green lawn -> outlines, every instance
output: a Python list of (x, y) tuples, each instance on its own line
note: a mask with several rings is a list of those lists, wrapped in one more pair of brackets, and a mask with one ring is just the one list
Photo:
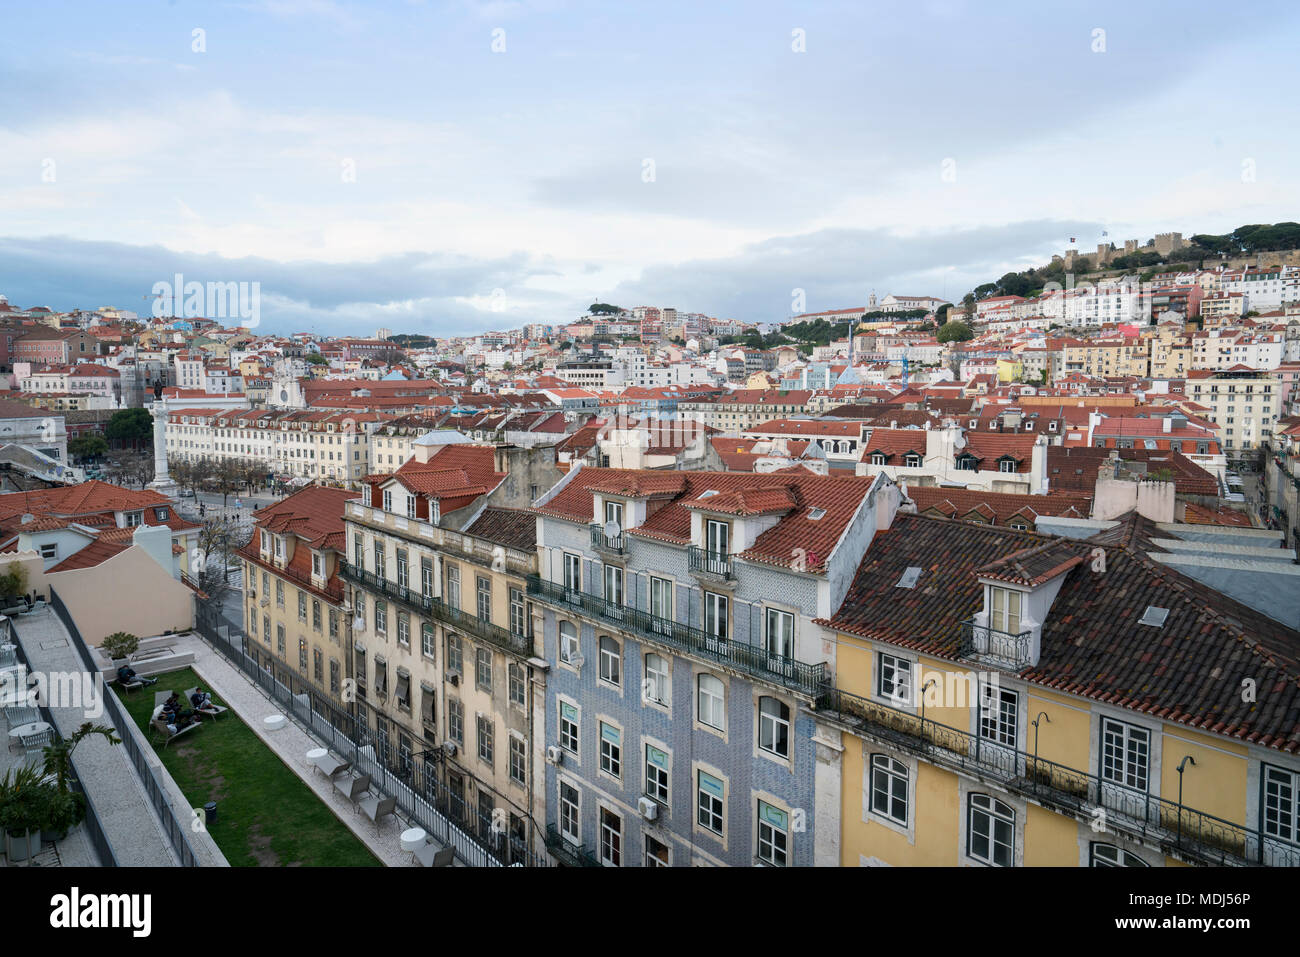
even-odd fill
[(213, 722), (203, 718), (203, 726), (163, 749), (157, 733), (148, 727), (155, 692), (169, 689), (184, 694), (185, 689), (204, 684), (191, 668), (158, 675), (158, 683), (130, 694), (118, 694), (131, 716), (153, 744), (160, 759), (193, 806), (199, 808), (209, 801), (218, 802), (218, 819), (209, 831), (231, 866), (382, 866), (380, 862), (364, 845), (278, 756), (231, 710)]

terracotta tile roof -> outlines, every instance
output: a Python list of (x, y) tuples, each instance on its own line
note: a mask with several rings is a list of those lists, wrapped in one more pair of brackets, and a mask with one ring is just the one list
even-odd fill
[(971, 431), (966, 434), (966, 447), (961, 451), (974, 455), (979, 461), (980, 467), (985, 470), (995, 470), (997, 461), (1006, 456), (1011, 456), (1016, 461), (1016, 473), (1028, 473), (1032, 466), (1032, 450), (1037, 437), (1033, 434), (983, 433)]
[(1144, 462), (1149, 472), (1158, 472), (1167, 468), (1172, 473), (1176, 494), (1215, 496), (1219, 494), (1218, 483), (1214, 476), (1181, 453), (1168, 450), (1126, 449), (1101, 449), (1084, 446), (1049, 446), (1047, 452), (1047, 475), (1049, 487), (1054, 490), (1082, 491), (1091, 493), (1095, 489), (1098, 468), (1115, 452), (1123, 462)]
[[(1020, 678), (1046, 687), (1146, 713), (1174, 722), (1288, 752), (1300, 751), (1300, 633), (1147, 557), (1151, 524), (1134, 514), (1105, 534), (1077, 543), (1028, 532), (900, 514), (889, 530), (876, 533), (842, 605), (825, 625), (833, 629), (969, 664), (958, 656), (962, 621), (984, 609), (980, 570), (1012, 555), (1044, 547), (1042, 563), (1064, 564), (1074, 552), (1081, 559), (1070, 566), (1043, 625), (1041, 660), (1019, 672)], [(1165, 624), (1158, 628), (1139, 623), (1148, 605), (1169, 609)], [(1240, 693), (1241, 675), (1250, 675), (1266, 693), (1247, 703)], [(905, 569), (923, 568), (914, 589), (895, 588)], [(1106, 548), (1105, 572), (1092, 571), (1091, 550), (1099, 545)]]
[(979, 576), (1006, 582), (1030, 586), (1041, 584), (1072, 568), (1085, 559), (1075, 544), (1059, 540), (1055, 540), (1021, 550), (987, 564), (976, 570)]
[[(740, 558), (789, 567), (800, 553), (810, 572), (820, 571), (874, 481), (867, 476), (817, 476), (801, 468), (768, 474), (690, 471), (670, 473), (682, 481), (682, 490), (653, 510), (644, 523), (627, 533), (682, 545), (690, 544), (692, 512), (687, 503), (705, 508), (713, 496), (698, 502), (702, 494), (713, 489), (727, 505), (733, 493), (766, 490), (770, 494), (754, 500), (766, 509), (775, 499), (771, 491), (790, 496), (791, 510), (772, 527), (761, 533)], [(593, 514), (592, 494), (595, 487), (636, 487), (643, 476), (661, 476), (665, 473), (642, 470), (582, 468), (556, 496), (531, 512), (585, 524), (591, 522)], [(819, 519), (810, 517), (812, 508), (825, 510)]]
[(534, 513), (525, 509), (495, 508), (486, 508), (480, 516), (464, 531), (468, 534), (499, 544), (522, 551), (533, 551), (536, 546), (536, 528), (537, 520)]
[(412, 458), (390, 475), (367, 477), (366, 481), (376, 485), (395, 479), (413, 492), (439, 499), (442, 510), (451, 511), (461, 507), (497, 487), (507, 474), (495, 471), (495, 451), (493, 446), (461, 444), (443, 446), (424, 463)]
[(54, 566), (47, 572), (59, 572), (87, 568), (95, 566), (127, 549), (130, 545), (129, 541), (124, 544), (120, 542), (107, 540), (101, 536)]
[(1023, 518), (1030, 529), (1034, 528), (1034, 519), (1039, 516), (1059, 516), (1084, 519), (1090, 517), (1092, 498), (1091, 489), (1087, 492), (1052, 492), (1045, 495), (993, 492), (969, 489), (909, 486), (907, 492), (920, 514), (933, 513), (938, 517), (972, 520), (972, 514), (977, 513), (994, 524), (1006, 525), (1015, 517)]
[(279, 501), (256, 511), (253, 516), (258, 527), (282, 534), (293, 534), (303, 539), (316, 549), (334, 548), (341, 551), (344, 522), (345, 502), (360, 497), (357, 492), (323, 486), (307, 486)]
[(926, 453), (927, 431), (920, 429), (904, 429), (872, 428), (864, 444), (864, 449), (860, 461), (870, 463), (874, 454), (881, 453), (886, 456), (885, 465), (901, 465), (906, 454), (915, 453), (924, 457)]

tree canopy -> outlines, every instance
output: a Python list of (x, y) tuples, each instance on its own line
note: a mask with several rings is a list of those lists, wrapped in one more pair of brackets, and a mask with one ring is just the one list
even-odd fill
[(105, 427), (105, 436), (110, 440), (130, 441), (152, 439), (153, 425), (152, 417), (146, 409), (140, 408), (121, 409), (114, 413)]
[(937, 341), (941, 343), (956, 341), (968, 341), (974, 337), (974, 332), (968, 324), (959, 320), (950, 320), (943, 325), (936, 334)]

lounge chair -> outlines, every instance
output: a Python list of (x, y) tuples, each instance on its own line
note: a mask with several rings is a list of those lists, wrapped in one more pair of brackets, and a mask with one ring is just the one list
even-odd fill
[(171, 696), (174, 692), (170, 690), (161, 691), (155, 692), (154, 703), (154, 708), (156, 709), (162, 706)]
[(446, 867), (451, 866), (454, 860), (454, 850), (450, 846), (439, 849), (433, 843), (427, 843), (414, 852), (415, 859), (424, 867)]
[[(226, 706), (219, 705), (213, 702), (210, 707), (200, 709), (196, 709), (198, 713), (215, 718), (229, 710)], [(192, 695), (198, 691), (197, 687), (188, 689), (184, 693), (185, 703), (192, 705)]]
[(360, 796), (368, 790), (371, 780), (369, 775), (362, 775), (358, 777), (353, 777), (349, 775), (335, 780), (334, 785), (336, 789), (354, 803), (358, 800)]
[(377, 834), (380, 827), (380, 820), (387, 815), (395, 816), (396, 796), (382, 798), (372, 795), (368, 795), (356, 803), (356, 808), (374, 823)]
[(193, 721), (189, 724), (178, 728), (175, 732), (171, 731), (161, 713), (161, 706), (157, 706), (149, 725), (164, 737), (164, 749), (174, 740), (199, 727), (199, 722)]
[(319, 770), (328, 778), (332, 778), (337, 774), (351, 767), (350, 762), (330, 752), (315, 762), (315, 767)]

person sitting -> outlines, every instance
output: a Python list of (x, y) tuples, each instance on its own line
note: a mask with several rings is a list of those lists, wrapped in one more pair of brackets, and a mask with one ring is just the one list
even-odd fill
[(179, 694), (174, 691), (164, 704), (164, 713), (170, 717), (169, 723), (173, 723), (178, 727), (184, 727), (191, 723), (195, 720), (195, 711), (187, 709), (182, 709)]
[(213, 708), (213, 704), (210, 693), (205, 691), (200, 687), (196, 687), (194, 693), (190, 695), (191, 703), (195, 711), (202, 712), (209, 711)]
[(156, 683), (158, 679), (140, 676), (128, 665), (123, 665), (117, 669), (117, 675), (120, 682), (125, 685), (135, 682), (139, 682), (145, 685), (151, 685)]

